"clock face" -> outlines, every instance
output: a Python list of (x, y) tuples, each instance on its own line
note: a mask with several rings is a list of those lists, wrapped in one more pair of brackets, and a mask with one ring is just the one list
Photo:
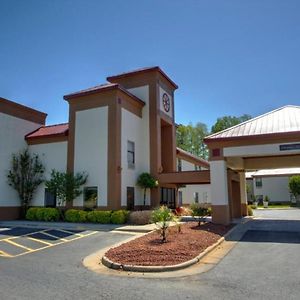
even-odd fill
[(165, 111), (168, 112), (170, 111), (170, 99), (169, 97), (165, 92), (162, 97), (163, 105)]

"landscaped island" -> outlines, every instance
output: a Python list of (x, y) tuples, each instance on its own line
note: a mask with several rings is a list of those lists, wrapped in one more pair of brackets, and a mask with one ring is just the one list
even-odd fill
[(205, 223), (198, 226), (198, 222), (188, 222), (180, 226), (180, 231), (177, 226), (170, 227), (167, 239), (167, 242), (163, 243), (162, 242), (158, 232), (152, 232), (148, 234), (114, 248), (111, 248), (104, 256), (113, 262), (123, 265), (154, 266), (166, 266), (179, 264), (190, 260), (196, 257), (202, 252), (210, 246), (214, 244), (232, 228), (232, 225), (226, 226), (209, 223)]

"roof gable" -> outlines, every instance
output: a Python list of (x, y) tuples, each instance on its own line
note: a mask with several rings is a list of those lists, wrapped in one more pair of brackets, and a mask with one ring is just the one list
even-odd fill
[(264, 135), (274, 135), (278, 134), (287, 133), (300, 132), (300, 106), (288, 105), (272, 111), (232, 127), (211, 135), (205, 138), (205, 142), (207, 143), (220, 140), (237, 139), (248, 137), (252, 137)]

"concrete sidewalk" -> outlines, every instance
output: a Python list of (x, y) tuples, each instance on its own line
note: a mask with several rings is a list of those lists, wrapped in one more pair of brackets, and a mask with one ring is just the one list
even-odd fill
[(36, 221), (18, 220), (13, 221), (0, 221), (0, 227), (17, 227), (40, 228), (58, 228), (65, 229), (84, 230), (103, 231), (105, 232), (112, 231), (131, 232), (146, 233), (150, 232), (156, 229), (155, 224), (141, 225), (132, 225), (124, 224), (126, 225), (108, 224), (103, 224), (83, 223), (79, 223), (57, 222), (40, 222)]

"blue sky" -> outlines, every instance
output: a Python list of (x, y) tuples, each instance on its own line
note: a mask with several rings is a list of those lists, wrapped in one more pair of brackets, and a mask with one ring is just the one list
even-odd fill
[(28, 105), (48, 113), (48, 124), (68, 121), (68, 107), (62, 95), (104, 82), (107, 76), (142, 67), (158, 65), (180, 86), (175, 95), (176, 122), (185, 124), (198, 121), (206, 123), (210, 127), (218, 117), (225, 115), (240, 115), (246, 113), (254, 116), (287, 104), (300, 104), (300, 1), (235, 0), (163, 1), (129, 0), (125, 1), (75, 0), (0, 0), (0, 96)]

